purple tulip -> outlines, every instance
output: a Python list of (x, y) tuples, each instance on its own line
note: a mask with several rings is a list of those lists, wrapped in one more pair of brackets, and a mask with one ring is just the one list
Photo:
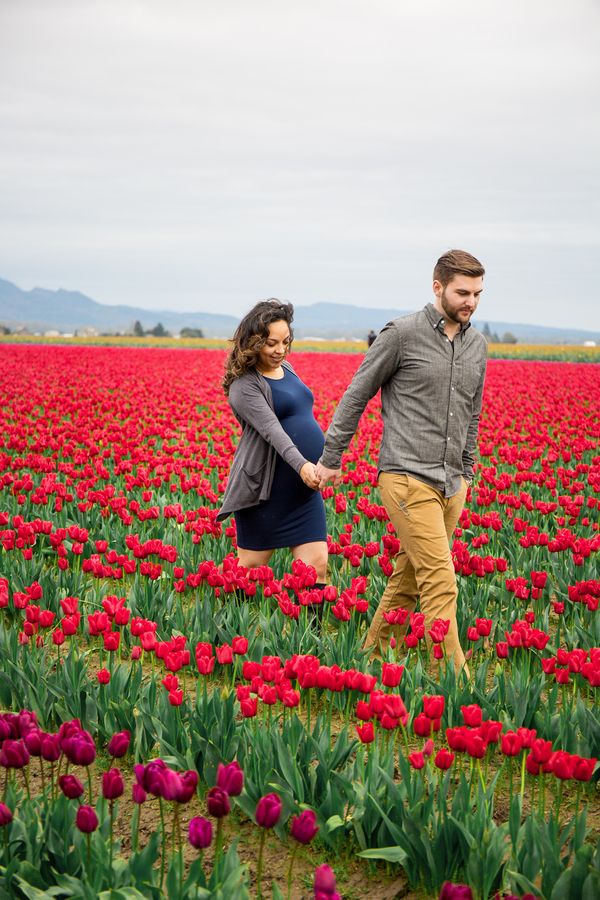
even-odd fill
[(58, 780), (59, 786), (63, 794), (69, 799), (76, 799), (84, 793), (84, 787), (80, 780), (75, 775), (61, 775)]
[(13, 814), (9, 807), (5, 803), (0, 803), (0, 827), (3, 827), (7, 825), (11, 822), (13, 818)]
[(113, 735), (108, 745), (108, 752), (111, 757), (118, 758), (125, 756), (129, 748), (131, 740), (131, 732), (128, 730), (124, 730)]
[(147, 792), (152, 794), (157, 797), (163, 797), (163, 782), (165, 773), (168, 769), (166, 763), (161, 759), (157, 759), (152, 761), (145, 765), (139, 764), (134, 765), (134, 773), (138, 784)]
[(36, 715), (34, 712), (27, 710), (21, 710), (17, 715), (17, 728), (19, 736), (23, 738), (32, 730), (39, 730)]
[(189, 770), (180, 774), (180, 785), (178, 794), (175, 799), (179, 803), (186, 803), (191, 800), (195, 793), (198, 782), (198, 773), (194, 770)]
[(69, 737), (62, 740), (62, 749), (69, 761), (74, 765), (89, 766), (96, 759), (96, 750), (94, 741), (91, 735), (87, 732), (83, 730)]
[(67, 738), (73, 736), (73, 735), (82, 731), (82, 725), (80, 719), (74, 719), (62, 723), (59, 729), (58, 735), (61, 742)]
[(212, 825), (210, 821), (204, 817), (200, 816), (196, 816), (191, 819), (189, 823), (189, 827), (188, 836), (190, 844), (197, 849), (204, 849), (211, 845), (212, 837)]
[(33, 728), (24, 736), (24, 742), (31, 755), (37, 757), (41, 756), (41, 745), (43, 736), (43, 732), (39, 729)]
[(181, 784), (181, 774), (167, 767), (161, 774), (161, 780), (159, 796), (168, 801), (175, 801), (182, 789)]
[(24, 768), (28, 763), (30, 758), (30, 754), (24, 742), (20, 740), (5, 739), (0, 750), (0, 766), (7, 768)]
[(260, 827), (267, 828), (272, 828), (276, 825), (280, 818), (282, 810), (282, 802), (280, 797), (275, 793), (270, 793), (260, 798), (257, 805), (255, 813), (256, 822)]
[(206, 798), (207, 806), (209, 814), (218, 819), (226, 816), (230, 811), (230, 805), (228, 793), (217, 787), (213, 787), (208, 791)]
[(44, 760), (52, 763), (57, 761), (61, 755), (61, 747), (59, 734), (43, 733), (41, 740), (41, 755)]
[(316, 823), (316, 814), (311, 810), (305, 810), (297, 816), (293, 817), (291, 821), (291, 834), (294, 839), (302, 844), (308, 844), (315, 836), (319, 829)]
[(124, 791), (124, 781), (121, 773), (118, 768), (112, 768), (102, 774), (102, 793), (105, 799), (110, 800), (114, 800), (123, 795)]
[(78, 808), (76, 816), (76, 827), (82, 832), (87, 834), (95, 831), (99, 824), (97, 815), (92, 806), (83, 805)]
[(143, 804), (147, 798), (147, 792), (137, 783), (132, 784), (132, 801), (139, 805)]
[(0, 744), (7, 738), (12, 736), (14, 737), (10, 721), (7, 717), (7, 714), (0, 714)]
[(228, 795), (232, 797), (239, 796), (242, 792), (244, 781), (244, 773), (236, 760), (227, 765), (219, 763), (217, 771), (217, 787), (227, 792)]
[(468, 885), (460, 884), (456, 884), (446, 881), (442, 886), (441, 891), (439, 896), (439, 900), (472, 900), (472, 890)]
[(315, 869), (313, 886), (314, 890), (314, 896), (320, 900), (325, 900), (325, 898), (332, 898), (339, 896), (336, 891), (336, 879), (333, 870), (326, 864), (322, 864)]

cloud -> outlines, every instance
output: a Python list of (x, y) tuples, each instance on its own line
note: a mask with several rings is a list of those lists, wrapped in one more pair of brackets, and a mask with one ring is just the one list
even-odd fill
[(597, 203), (600, 148), (598, 109), (600, 70), (596, 45), (600, 12), (592, 0), (560, 4), (507, 0), (502, 5), (460, 1), (328, 0), (324, 2), (147, 2), (5, 0), (0, 15), (0, 121), (5, 138), (0, 147), (0, 274), (22, 285), (78, 288), (102, 302), (127, 302), (160, 308), (168, 293), (170, 305), (240, 312), (258, 297), (281, 292), (299, 304), (325, 299), (364, 305), (417, 306), (429, 298), (430, 271), (437, 255), (450, 246), (465, 246), (481, 256), (487, 266), (486, 297), (498, 320), (507, 308), (519, 320), (561, 325), (567, 300), (570, 324), (600, 329), (591, 263), (600, 243)]

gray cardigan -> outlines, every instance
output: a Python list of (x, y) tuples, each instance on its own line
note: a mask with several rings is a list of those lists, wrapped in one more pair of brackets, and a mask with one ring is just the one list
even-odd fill
[[(231, 466), (228, 482), (217, 519), (221, 521), (237, 510), (253, 506), (269, 498), (278, 454), (298, 473), (307, 461), (283, 429), (274, 411), (271, 389), (268, 380), (260, 375), (255, 369), (251, 369), (231, 384), (229, 394), (230, 406), (242, 426), (242, 433)], [(295, 374), (291, 365), (284, 361), (283, 366)]]

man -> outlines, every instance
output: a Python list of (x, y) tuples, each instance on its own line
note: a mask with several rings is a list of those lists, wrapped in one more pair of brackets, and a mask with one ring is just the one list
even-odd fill
[(386, 649), (391, 631), (383, 613), (402, 607), (412, 613), (419, 597), (427, 632), (437, 618), (450, 621), (444, 644), (448, 658), (452, 658), (457, 674), (466, 662), (458, 636), (456, 616), (457, 584), (450, 552), (450, 541), (461, 512), (472, 476), (487, 357), (486, 339), (469, 324), (479, 302), (485, 270), (479, 261), (464, 250), (451, 250), (438, 259), (433, 275), (434, 300), (421, 311), (389, 322), (371, 346), (336, 410), (326, 436), (324, 450), (316, 469), (322, 487), (330, 479), (339, 480), (342, 453), (347, 449), (366, 404), (381, 387), (383, 431), (378, 464), (380, 494), (401, 543), (395, 566), (374, 616), (365, 644), (377, 653)]

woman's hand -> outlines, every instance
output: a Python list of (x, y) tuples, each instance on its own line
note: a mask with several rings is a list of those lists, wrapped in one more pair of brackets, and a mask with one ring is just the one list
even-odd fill
[(313, 490), (317, 490), (319, 487), (319, 479), (316, 474), (314, 464), (310, 462), (306, 462), (302, 467), (299, 474), (304, 483)]

